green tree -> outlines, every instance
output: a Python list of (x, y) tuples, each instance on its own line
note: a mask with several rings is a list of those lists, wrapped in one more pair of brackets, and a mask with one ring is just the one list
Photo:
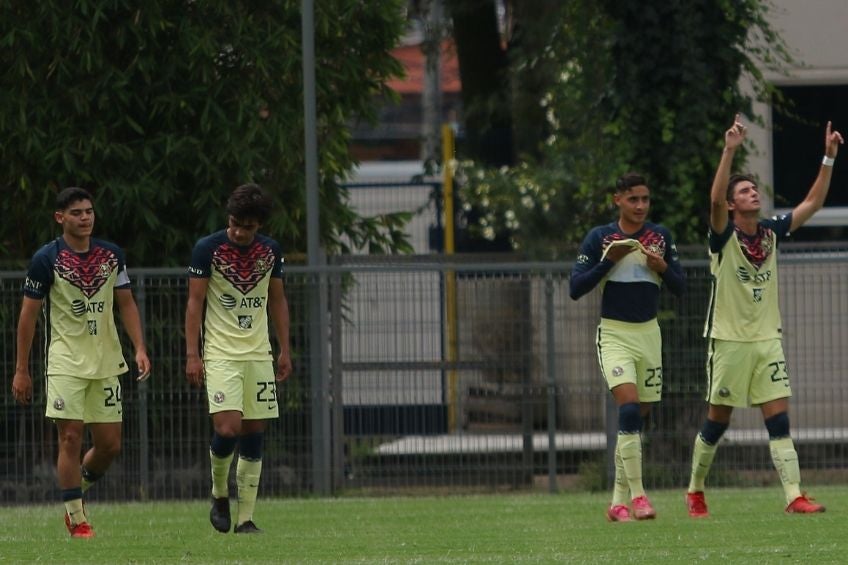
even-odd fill
[[(792, 59), (767, 20), (768, 6), (758, 0), (669, 2), (662, 0), (633, 3), (606, 0), (598, 2), (552, 2), (543, 10), (516, 12), (527, 17), (522, 29), (532, 31), (533, 42), (521, 41), (509, 47), (514, 77), (549, 77), (544, 87), (531, 94), (545, 111), (546, 126), (540, 129), (536, 112), (528, 121), (534, 128), (539, 148), (525, 147), (519, 166), (492, 170), (476, 159), (459, 163), (465, 208), (475, 214), (467, 230), (483, 239), (508, 237), (513, 247), (541, 257), (561, 256), (564, 246), (576, 244), (591, 225), (612, 219), (611, 190), (615, 178), (630, 169), (646, 173), (653, 192), (653, 218), (669, 226), (680, 242), (701, 242), (705, 225), (702, 213), (723, 132), (737, 110), (751, 116), (752, 100), (770, 97), (772, 89), (763, 78), (762, 69), (779, 69)], [(754, 85), (753, 93), (743, 91), (739, 80), (746, 75)], [(521, 107), (514, 106), (513, 123), (522, 124)]]
[[(86, 187), (94, 193), (99, 214), (96, 231), (126, 247), (133, 265), (184, 264), (195, 237), (223, 226), (223, 203), (234, 186), (249, 181), (261, 183), (274, 195), (276, 211), (266, 230), (292, 252), (305, 250), (305, 209), (301, 54), (300, 1), (257, 2), (246, 0), (152, 0), (141, 3), (128, 0), (26, 1), (14, 0), (0, 4), (0, 136), (0, 184), (3, 190), (0, 250), (16, 260), (29, 256), (38, 245), (57, 233), (50, 219), (55, 191), (70, 184)], [(409, 250), (402, 230), (406, 214), (362, 218), (347, 204), (347, 194), (339, 184), (354, 164), (348, 152), (351, 119), (375, 120), (374, 95), (390, 96), (384, 81), (403, 72), (389, 53), (403, 30), (403, 0), (324, 0), (316, 3), (315, 28), (321, 217), (321, 239), (331, 253), (346, 249), (348, 245), (364, 246), (374, 251)]]

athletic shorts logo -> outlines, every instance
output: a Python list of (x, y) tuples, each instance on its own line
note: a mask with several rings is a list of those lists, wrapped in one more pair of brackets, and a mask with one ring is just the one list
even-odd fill
[(230, 310), (236, 307), (236, 298), (231, 295), (227, 294), (222, 294), (219, 299), (220, 302), (225, 309)]
[(60, 397), (54, 400), (53, 406), (55, 410), (60, 411), (64, 410), (65, 406), (65, 401)]
[(251, 329), (252, 325), (253, 317), (249, 315), (239, 315), (238, 318), (238, 323), (240, 328), (245, 329)]
[(724, 387), (723, 387), (718, 391), (718, 395), (722, 398), (726, 398), (730, 397), (730, 392), (728, 388)]
[(622, 367), (617, 366), (613, 368), (612, 373), (613, 377), (619, 377), (623, 375), (624, 371)]
[(216, 404), (220, 404), (223, 403), (226, 397), (224, 393), (225, 392), (220, 391), (216, 391), (213, 396), (213, 400)]

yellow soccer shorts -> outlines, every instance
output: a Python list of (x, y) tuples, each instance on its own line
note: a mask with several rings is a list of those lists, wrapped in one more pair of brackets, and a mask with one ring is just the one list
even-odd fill
[(278, 418), (279, 413), (277, 399), (275, 373), (272, 361), (253, 361), (209, 360), (204, 362), (204, 368), (210, 414), (225, 411), (240, 411), (244, 419), (252, 420)]
[(708, 391), (706, 400), (711, 404), (738, 407), (757, 406), (775, 399), (791, 397), (791, 389), (781, 340), (777, 338), (763, 341), (739, 342), (714, 339), (709, 340), (707, 365)]
[(99, 379), (91, 379), (59, 375), (47, 375), (47, 396), (46, 417), (56, 420), (71, 420), (82, 421), (87, 424), (92, 423), (113, 423), (122, 422), (122, 391), (119, 377), (115, 376)]
[(662, 343), (660, 329), (656, 319), (640, 323), (632, 323), (602, 318), (598, 327), (596, 343), (599, 365), (610, 390), (622, 384), (629, 383), (636, 385), (640, 402), (659, 402), (662, 395), (663, 374), (662, 369)]

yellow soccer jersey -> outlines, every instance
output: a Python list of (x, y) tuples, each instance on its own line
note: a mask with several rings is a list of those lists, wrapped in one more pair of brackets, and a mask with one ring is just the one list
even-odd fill
[(230, 241), (224, 229), (198, 241), (193, 251), (189, 273), (191, 277), (209, 278), (203, 324), (203, 357), (207, 360), (231, 360), (254, 361), (267, 360), (272, 357), (269, 335), (267, 308), (269, 283), (272, 277), (282, 278), (282, 257), (279, 246), (275, 241), (258, 233), (250, 245), (242, 247)]
[(777, 241), (787, 236), (791, 225), (791, 214), (759, 222), (756, 236), (745, 236), (731, 221), (723, 234), (710, 233), (710, 266), (712, 277), (712, 285), (709, 309), (704, 332), (705, 337), (724, 340), (749, 342), (780, 338), (782, 330), (778, 296)]
[(77, 253), (69, 248), (62, 237), (43, 246), (33, 257), (24, 283), (24, 294), (33, 299), (44, 300), (43, 309), (48, 328), (45, 332), (47, 341), (46, 374), (98, 379), (118, 375), (128, 371), (118, 336), (113, 310), (115, 289), (129, 288), (130, 284), (126, 269), (123, 252), (115, 244), (91, 238), (89, 252)]

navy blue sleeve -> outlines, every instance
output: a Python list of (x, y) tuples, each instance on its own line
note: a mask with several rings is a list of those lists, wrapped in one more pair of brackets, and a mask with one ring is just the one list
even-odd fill
[(191, 261), (188, 270), (190, 277), (195, 278), (208, 278), (211, 276), (212, 254), (214, 247), (211, 236), (207, 236), (197, 242), (192, 252)]
[(782, 241), (788, 238), (791, 234), (792, 213), (790, 212), (781, 216), (775, 216), (769, 219), (762, 220), (762, 224), (766, 227), (773, 230), (777, 237), (777, 241)]
[(607, 259), (601, 260), (602, 252), (601, 246), (602, 242), (600, 231), (596, 228), (591, 231), (584, 240), (579, 249), (577, 259), (572, 270), (570, 281), (570, 298), (576, 300), (594, 289), (616, 263)]
[(685, 289), (686, 284), (685, 279), (685, 273), (680, 263), (676, 246), (669, 231), (664, 229), (663, 233), (666, 243), (664, 259), (668, 267), (665, 272), (660, 275), (664, 283), (675, 296), (681, 296)]
[(41, 300), (46, 297), (53, 282), (53, 267), (51, 259), (51, 255), (48, 250), (48, 246), (44, 246), (33, 256), (27, 272), (23, 287), (23, 292), (26, 297), (37, 300)]
[(281, 249), (278, 243), (271, 239), (271, 248), (274, 254), (275, 258), (275, 263), (272, 270), (271, 274), (272, 278), (283, 278), (283, 267), (285, 260), (282, 254)]
[(734, 225), (732, 221), (729, 221), (723, 233), (720, 234), (716, 232), (711, 228), (709, 228), (708, 240), (709, 244), (710, 253), (719, 253), (727, 242), (729, 241), (734, 229)]

